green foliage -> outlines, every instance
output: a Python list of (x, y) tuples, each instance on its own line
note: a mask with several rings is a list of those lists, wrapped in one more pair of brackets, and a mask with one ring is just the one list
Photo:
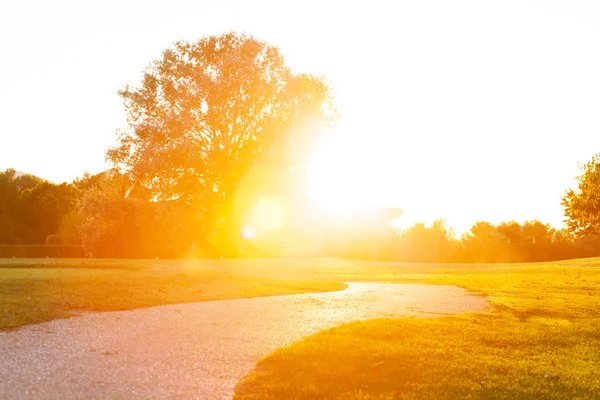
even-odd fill
[(81, 240), (79, 232), (79, 228), (82, 224), (82, 220), (83, 216), (75, 208), (68, 213), (64, 216), (59, 227), (58, 234), (64, 244), (69, 245), (75, 245), (73, 246), (81, 245)]
[(529, 262), (561, 260), (572, 258), (592, 257), (600, 255), (600, 235), (591, 235), (576, 237), (566, 230), (558, 230), (537, 220), (526, 221), (522, 224), (513, 221), (501, 223), (497, 225), (482, 221), (476, 222), (469, 232), (465, 233), (460, 240), (454, 237), (454, 232), (446, 227), (443, 219), (435, 222), (429, 227), (422, 223), (418, 223), (399, 233), (395, 239), (387, 242), (385, 251), (381, 255), (381, 259), (394, 261), (429, 262), (488, 263)]
[(581, 166), (581, 175), (577, 177), (578, 182), (578, 186), (575, 190), (569, 189), (562, 198), (562, 204), (567, 225), (570, 231), (577, 235), (582, 236), (588, 234), (600, 234), (600, 154), (596, 154), (589, 162)]
[(16, 212), (20, 219), (29, 229), (30, 235), (28, 243), (43, 243), (49, 234), (57, 233), (63, 216), (73, 209), (76, 199), (76, 195), (75, 190), (72, 186), (65, 183), (58, 185), (47, 182), (42, 182), (34, 187), (23, 191), (20, 193), (18, 205), (16, 207)]
[(57, 185), (30, 175), (23, 175), (17, 176), (14, 170), (10, 169), (0, 173), (0, 244), (43, 244), (48, 236), (58, 232), (62, 218), (73, 209), (76, 201), (76, 191), (73, 186), (66, 184)]

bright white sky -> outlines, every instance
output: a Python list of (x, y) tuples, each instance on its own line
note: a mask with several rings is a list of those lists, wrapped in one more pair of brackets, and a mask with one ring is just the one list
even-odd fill
[(291, 65), (298, 70), (326, 74), (333, 84), (343, 118), (334, 137), (326, 141), (313, 162), (320, 172), (311, 185), (334, 204), (369, 202), (403, 207), (406, 221), (421, 220), (428, 222), (442, 216), (461, 233), (478, 219), (493, 221), (539, 219), (560, 227), (562, 219), (560, 197), (577, 173), (577, 162), (586, 161), (600, 149), (600, 2), (592, 0), (414, 1), (210, 1), (193, 0), (149, 1), (106, 0), (101, 2), (21, 0), (0, 2), (0, 170), (11, 167), (55, 181), (71, 180), (86, 170), (94, 173), (104, 169), (104, 149), (114, 141), (116, 128), (124, 125), (123, 108), (115, 91), (127, 84), (137, 84), (144, 67), (177, 39), (191, 40), (228, 30), (245, 31), (280, 47)]

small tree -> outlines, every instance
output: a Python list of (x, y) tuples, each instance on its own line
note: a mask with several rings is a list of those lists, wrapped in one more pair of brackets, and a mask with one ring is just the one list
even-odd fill
[(577, 176), (578, 185), (575, 190), (571, 189), (567, 190), (562, 199), (561, 203), (564, 209), (565, 221), (569, 230), (578, 236), (589, 234), (600, 234), (600, 153), (593, 157), (590, 161), (581, 166), (581, 175)]

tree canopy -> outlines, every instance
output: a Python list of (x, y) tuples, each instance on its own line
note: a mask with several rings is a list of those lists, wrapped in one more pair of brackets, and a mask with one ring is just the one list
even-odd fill
[(578, 185), (576, 189), (568, 189), (562, 199), (562, 203), (567, 226), (570, 231), (580, 236), (588, 234), (600, 234), (600, 154), (597, 154), (588, 162), (581, 166), (581, 175), (577, 176)]
[(18, 175), (13, 168), (0, 173), (0, 244), (43, 244), (48, 236), (57, 233), (62, 219), (74, 206), (76, 199), (76, 193), (74, 188), (67, 184), (54, 184), (28, 174), (22, 174)]
[[(428, 226), (420, 222), (397, 233), (388, 224), (399, 211), (386, 209), (349, 216), (327, 218), (317, 213), (309, 224), (305, 224), (304, 199), (292, 185), (320, 133), (336, 119), (330, 86), (319, 77), (292, 71), (277, 48), (245, 34), (227, 33), (193, 42), (177, 42), (146, 68), (139, 86), (128, 86), (119, 92), (126, 108), (129, 128), (118, 133), (117, 144), (106, 153), (114, 168), (95, 175), (85, 174), (71, 184), (56, 185), (30, 175), (18, 174), (13, 169), (0, 173), (0, 243), (15, 247), (28, 244), (79, 245), (89, 257), (166, 257), (262, 256), (311, 255), (426, 262), (515, 262), (551, 260), (600, 255), (600, 153), (582, 167), (577, 188), (566, 192), (562, 199), (568, 229), (558, 230), (538, 221), (491, 223), (479, 221), (459, 239), (442, 219)], [(252, 241), (241, 233), (254, 231)]]
[(197, 206), (205, 224), (214, 224), (218, 217), (215, 211), (231, 200), (244, 174), (260, 161), (279, 159), (283, 167), (291, 171), (302, 163), (302, 157), (298, 157), (324, 127), (332, 122), (335, 115), (330, 87), (317, 76), (293, 72), (284, 62), (284, 58), (277, 48), (247, 35), (227, 33), (217, 36), (211, 36), (194, 43), (180, 42), (165, 51), (160, 59), (146, 67), (140, 87), (128, 86), (119, 93), (124, 102), (128, 117), (129, 129), (119, 132), (118, 145), (108, 151), (107, 158), (132, 180), (132, 194), (156, 201), (178, 199)]

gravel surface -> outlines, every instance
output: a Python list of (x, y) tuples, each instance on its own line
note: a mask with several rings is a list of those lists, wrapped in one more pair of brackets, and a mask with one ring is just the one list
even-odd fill
[(368, 283), (348, 283), (348, 289), (336, 292), (229, 300), (164, 306), (118, 312), (91, 313), (76, 317), (23, 327), (14, 331), (0, 332), (0, 399), (226, 399), (231, 398), (236, 383), (252, 369), (257, 361), (279, 347), (286, 346), (316, 332), (347, 322), (382, 317), (416, 316), (425, 317), (464, 312), (489, 310), (489, 303), (484, 298), (471, 295), (458, 287), (434, 285)]

